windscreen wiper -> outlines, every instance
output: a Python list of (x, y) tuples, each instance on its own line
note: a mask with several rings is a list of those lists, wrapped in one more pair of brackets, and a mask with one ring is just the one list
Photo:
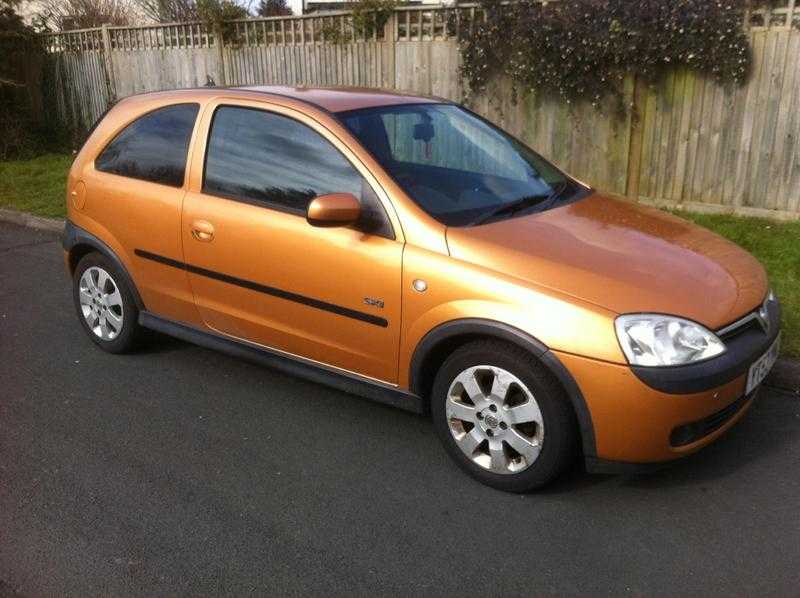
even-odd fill
[(561, 182), (549, 195), (533, 195), (524, 197), (512, 202), (503, 205), (481, 216), (469, 225), (474, 226), (482, 224), (499, 216), (506, 214), (513, 214), (522, 210), (538, 205), (547, 205), (551, 203), (561, 195), (568, 186), (568, 181)]
[(543, 211), (547, 209), (561, 197), (565, 191), (569, 188), (570, 184), (569, 180), (565, 180), (560, 183), (557, 186), (549, 196), (542, 203), (538, 204), (539, 211)]
[(482, 215), (477, 219), (469, 224), (472, 226), (482, 224), (498, 216), (506, 214), (512, 214), (522, 209), (529, 207), (546, 200), (550, 196), (544, 195), (534, 195), (524, 197), (512, 202), (503, 205)]

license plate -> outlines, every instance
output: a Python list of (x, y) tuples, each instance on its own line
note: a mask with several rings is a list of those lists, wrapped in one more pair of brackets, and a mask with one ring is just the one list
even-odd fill
[(756, 387), (762, 383), (778, 358), (780, 343), (780, 334), (769, 349), (755, 362), (750, 367), (747, 381), (746, 394), (751, 393)]

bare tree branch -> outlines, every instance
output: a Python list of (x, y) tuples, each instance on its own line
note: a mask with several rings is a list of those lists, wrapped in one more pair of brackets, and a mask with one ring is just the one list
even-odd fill
[(124, 25), (132, 22), (134, 13), (132, 0), (39, 0), (40, 11), (38, 15), (47, 26), (54, 30), (64, 30), (97, 27), (104, 24), (119, 25)]
[(131, 0), (137, 13), (149, 20), (162, 23), (169, 22), (181, 22), (203, 20), (205, 14), (213, 13), (231, 15), (233, 19), (250, 14), (250, 9), (253, 0)]
[(0, 86), (5, 85), (5, 86), (18, 87), (25, 87), (27, 86), (23, 83), (7, 79), (1, 78), (0, 79)]

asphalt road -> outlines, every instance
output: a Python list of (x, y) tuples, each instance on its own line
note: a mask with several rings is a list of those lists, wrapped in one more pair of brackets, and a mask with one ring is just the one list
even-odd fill
[(84, 335), (74, 314), (57, 240), (53, 236), (0, 224), (0, 596), (213, 594), (346, 595), (539, 595), (543, 594), (642, 595), (799, 595), (800, 581), (800, 399), (766, 389), (746, 419), (717, 444), (669, 470), (638, 477), (589, 476), (577, 468), (545, 492), (524, 496), (504, 494), (474, 483), (447, 460), (427, 420), (167, 338), (132, 356), (112, 356), (99, 351)]

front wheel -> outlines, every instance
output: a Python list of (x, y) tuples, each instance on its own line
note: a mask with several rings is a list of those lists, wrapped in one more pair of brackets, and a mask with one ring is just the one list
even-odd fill
[(435, 428), (446, 449), (461, 468), (484, 484), (506, 491), (523, 492), (544, 486), (565, 469), (574, 457), (577, 437), (575, 417), (563, 390), (539, 361), (520, 348), (496, 341), (480, 341), (460, 347), (443, 363), (434, 383), (431, 405)]

